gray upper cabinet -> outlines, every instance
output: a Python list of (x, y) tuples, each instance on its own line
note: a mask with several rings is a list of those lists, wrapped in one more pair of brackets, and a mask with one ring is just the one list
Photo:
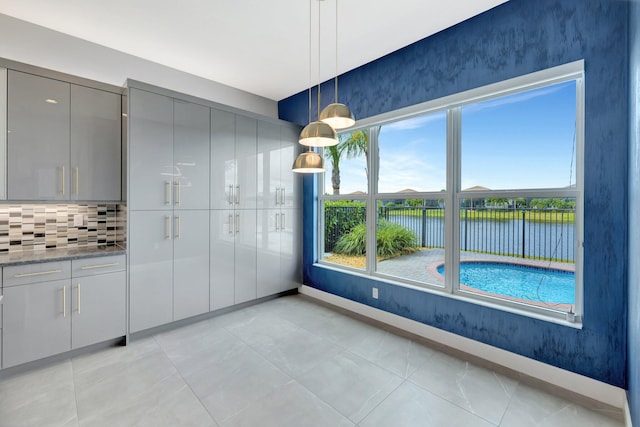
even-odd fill
[(131, 88), (129, 94), (129, 187), (128, 204), (130, 210), (173, 210), (173, 182), (175, 174), (173, 163), (173, 99), (162, 95)]
[(71, 148), (70, 175), (71, 183), (70, 194), (72, 200), (101, 200), (106, 201), (121, 200), (121, 96), (116, 94), (86, 87), (71, 85), (71, 129), (70, 140)]
[(173, 201), (175, 209), (209, 209), (209, 163), (210, 153), (209, 149), (210, 129), (210, 109), (197, 104), (174, 100), (174, 182)]
[(257, 200), (258, 208), (301, 208), (300, 201), (301, 178), (292, 172), (291, 168), (297, 154), (299, 130), (295, 127), (287, 125), (281, 125), (264, 121), (259, 121), (257, 131), (258, 171), (258, 184), (257, 188), (258, 196)]
[(236, 192), (235, 196), (236, 204), (236, 209), (255, 209), (257, 205), (256, 201), (257, 197), (257, 119), (236, 115), (236, 160), (237, 164), (236, 175)]
[(121, 116), (120, 95), (21, 72), (10, 70), (8, 74), (8, 175), (8, 200), (120, 200), (121, 162)]
[(211, 109), (211, 131), (210, 138), (211, 156), (210, 209), (232, 209), (235, 205), (235, 198), (234, 198), (236, 170), (235, 147), (235, 122), (236, 118), (235, 114), (221, 110)]
[(10, 70), (8, 74), (8, 200), (67, 200), (69, 196), (70, 104), (70, 87), (68, 83)]

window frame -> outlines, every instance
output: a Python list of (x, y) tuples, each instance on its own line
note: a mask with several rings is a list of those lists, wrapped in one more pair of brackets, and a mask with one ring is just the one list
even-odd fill
[[(443, 287), (387, 275), (376, 271), (376, 221), (378, 200), (398, 199), (398, 193), (377, 193), (379, 166), (377, 132), (369, 133), (369, 159), (368, 163), (369, 177), (367, 194), (349, 195), (324, 194), (324, 179), (318, 179), (318, 222), (317, 239), (319, 258), (316, 263), (322, 266), (362, 275), (396, 285), (409, 287), (524, 315), (578, 328), (582, 325), (584, 301), (583, 282), (584, 192), (584, 60), (574, 62), (547, 69), (386, 113), (359, 121), (343, 133), (364, 130), (437, 112), (446, 112), (446, 192), (417, 192), (411, 194), (411, 198), (437, 198), (445, 200), (445, 265), (449, 266)], [(460, 201), (465, 198), (519, 198), (523, 196), (537, 198), (576, 198), (574, 221), (575, 306), (573, 313), (564, 311), (461, 290), (459, 284), (460, 242)], [(462, 108), (469, 105), (574, 80), (576, 84), (575, 157), (575, 188), (547, 188), (511, 190), (461, 191)], [(330, 200), (357, 200), (366, 202), (367, 250), (365, 270), (352, 268), (323, 260), (324, 248), (324, 202)]]

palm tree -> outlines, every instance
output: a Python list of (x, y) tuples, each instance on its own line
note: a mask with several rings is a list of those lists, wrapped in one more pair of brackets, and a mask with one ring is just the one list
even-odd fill
[[(365, 130), (358, 130), (353, 132), (339, 135), (339, 145), (328, 147), (325, 151), (325, 156), (331, 161), (332, 171), (332, 187), (334, 195), (340, 195), (340, 174), (339, 163), (344, 153), (348, 159), (356, 158), (364, 154), (367, 165), (368, 163), (368, 132)], [(368, 169), (367, 174), (368, 177)]]

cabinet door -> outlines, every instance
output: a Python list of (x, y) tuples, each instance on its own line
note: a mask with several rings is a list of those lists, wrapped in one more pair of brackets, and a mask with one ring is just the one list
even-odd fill
[(235, 260), (235, 282), (234, 286), (235, 294), (235, 304), (256, 299), (257, 295), (256, 281), (257, 279), (257, 239), (256, 241), (257, 214), (256, 210), (235, 210), (236, 231)]
[(70, 123), (70, 84), (10, 70), (8, 78), (8, 198), (15, 200), (65, 200), (69, 198), (69, 145)]
[(260, 278), (257, 282), (257, 297), (259, 298), (279, 292), (281, 285), (280, 261), (281, 243), (280, 229), (281, 225), (281, 213), (279, 209), (262, 209), (258, 211), (257, 234), (257, 277)]
[(174, 214), (173, 285), (173, 305), (174, 309), (173, 320), (177, 320), (208, 312), (209, 308), (209, 225), (210, 219), (208, 210), (175, 210)]
[(0, 68), (0, 200), (6, 200), (7, 196), (6, 190), (7, 144), (7, 126), (6, 122), (7, 118), (7, 69), (3, 68)]
[(110, 201), (121, 200), (121, 96), (113, 93), (75, 85), (71, 85), (71, 130), (70, 134), (71, 154), (71, 170), (69, 175), (72, 200), (93, 200)]
[(174, 192), (173, 200), (175, 208), (184, 209), (209, 209), (209, 188), (210, 178), (209, 174), (210, 152), (210, 108), (195, 104), (174, 100), (174, 161), (175, 165)]
[(171, 212), (161, 211), (132, 211), (130, 215), (130, 234), (128, 243), (130, 260), (130, 332), (134, 332), (171, 322), (173, 315), (173, 260), (172, 219)]
[(210, 209), (227, 209), (232, 208), (235, 203), (234, 198), (236, 169), (235, 148), (235, 114), (215, 109), (211, 109), (211, 122), (210, 145), (211, 154), (210, 163), (211, 170), (210, 173)]
[(171, 210), (173, 206), (173, 183), (175, 173), (173, 163), (173, 99), (168, 97), (131, 88), (129, 92), (130, 109), (128, 118), (129, 122), (129, 138), (128, 142), (129, 154), (129, 210)]
[(278, 291), (283, 291), (293, 289), (299, 287), (302, 283), (302, 209), (282, 209), (280, 218), (281, 224), (281, 230), (280, 234), (281, 242), (281, 254), (280, 258), (281, 280), (281, 284)]
[(70, 279), (15, 286), (4, 289), (3, 312), (3, 368), (6, 368), (70, 350), (71, 346), (71, 304)]
[(281, 128), (281, 180), (284, 193), (282, 206), (286, 208), (302, 208), (302, 201), (301, 197), (302, 191), (302, 177), (298, 174), (292, 172), (291, 168), (300, 150), (301, 146), (297, 143), (300, 131), (294, 127), (283, 125)]
[(126, 271), (120, 271), (72, 279), (71, 293), (72, 297), (72, 348), (77, 348), (126, 335), (126, 312), (125, 308), (126, 294)]
[(281, 191), (282, 185), (280, 177), (281, 173), (280, 126), (269, 122), (259, 121), (257, 131), (257, 163), (257, 208), (275, 208), (279, 206), (281, 202), (282, 195)]
[(235, 258), (235, 216), (233, 210), (210, 210), (210, 309), (214, 310), (234, 305)]
[(246, 117), (238, 115), (236, 118), (236, 148), (235, 153), (237, 163), (235, 195), (235, 209), (256, 209), (257, 185), (257, 123), (256, 119)]

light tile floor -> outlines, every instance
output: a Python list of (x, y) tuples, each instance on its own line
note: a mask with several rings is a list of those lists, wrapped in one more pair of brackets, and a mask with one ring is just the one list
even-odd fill
[(0, 380), (0, 426), (92, 426), (171, 426), (272, 426), (276, 427), (345, 426), (564, 426), (623, 426), (622, 422), (606, 416), (603, 410), (595, 411), (547, 393), (501, 374), (456, 358), (440, 351), (311, 301), (303, 296), (290, 296), (277, 299), (137, 340), (126, 347), (115, 347), (72, 358)]

